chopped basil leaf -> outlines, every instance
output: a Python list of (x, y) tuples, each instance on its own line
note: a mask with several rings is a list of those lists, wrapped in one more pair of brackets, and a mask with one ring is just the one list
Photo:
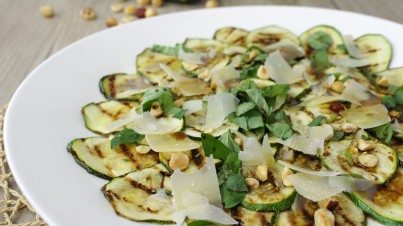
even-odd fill
[(289, 86), (285, 84), (281, 84), (277, 85), (273, 85), (268, 87), (263, 88), (262, 91), (262, 95), (267, 98), (270, 98), (285, 94), (290, 90)]
[(244, 102), (240, 104), (237, 107), (236, 111), (236, 115), (238, 116), (242, 115), (251, 110), (257, 106), (252, 102)]
[(244, 114), (244, 116), (246, 119), (248, 127), (248, 130), (264, 127), (264, 124), (262, 115), (259, 111), (255, 110), (253, 110)]
[(237, 144), (233, 139), (230, 131), (228, 129), (228, 131), (221, 135), (221, 137), (219, 139), (220, 143), (221, 142), (231, 150), (237, 152), (241, 151), (240, 150), (240, 148)]
[[(178, 43), (173, 47), (170, 46), (154, 45), (151, 47), (151, 51), (154, 52), (163, 54), (168, 55), (174, 56), (178, 56), (178, 53), (181, 48), (183, 48), (183, 45)], [(185, 49), (184, 51), (186, 51)]]
[(348, 51), (345, 45), (343, 44), (339, 44), (338, 43), (337, 48), (346, 52)]
[(219, 160), (225, 161), (226, 160), (228, 155), (233, 152), (225, 145), (217, 139), (212, 136), (208, 134), (202, 134), (201, 138), (202, 144), (205, 154), (207, 157), (211, 155), (216, 159), (221, 159)]
[(333, 43), (333, 41), (331, 37), (326, 33), (321, 31), (317, 31), (308, 37), (307, 42), (309, 46), (316, 50), (323, 49), (328, 49)]
[(144, 137), (144, 135), (136, 133), (133, 129), (123, 129), (123, 130), (117, 133), (111, 141), (111, 148), (113, 149), (122, 144), (138, 144)]
[(347, 161), (350, 165), (353, 165), (354, 164), (353, 160), (352, 155), (349, 149), (346, 149), (345, 152), (346, 157)]
[(393, 135), (393, 131), (390, 123), (386, 123), (386, 124), (373, 128), (369, 129), (368, 130), (373, 133), (376, 138), (381, 141), (387, 144), (389, 144)]
[(367, 136), (363, 135), (362, 136), (361, 138), (364, 140), (371, 140), (371, 138)]
[(312, 55), (311, 54), (312, 67), (317, 71), (323, 71), (330, 67), (331, 65), (328, 58), (328, 53), (326, 49), (321, 49), (314, 51)]
[(401, 86), (396, 90), (395, 95), (395, 100), (398, 105), (403, 105), (403, 86)]
[(264, 52), (260, 47), (256, 46), (250, 46), (243, 54), (241, 58), (242, 63), (243, 62), (247, 62), (246, 63), (250, 61), (251, 60), (250, 58), (251, 52), (257, 52), (259, 55), (264, 53)]
[(311, 127), (318, 126), (319, 126), (324, 119), (326, 119), (326, 117), (321, 115), (320, 115), (316, 117), (307, 125)]
[(250, 65), (242, 67), (242, 72), (241, 70), (240, 76), (241, 80), (244, 80), (250, 78), (256, 78), (257, 76), (257, 72), (261, 64), (252, 64), (254, 65)]
[(342, 139), (344, 136), (344, 132), (340, 131), (334, 131), (334, 134), (332, 138), (332, 141), (338, 141), (342, 140)]
[(151, 110), (151, 106), (154, 102), (158, 102), (163, 110), (164, 113), (168, 115), (173, 115), (171, 116), (175, 118), (182, 119), (184, 116), (185, 110), (175, 106), (173, 96), (171, 92), (168, 89), (164, 88), (157, 88), (146, 91), (142, 99), (142, 101), (140, 105), (140, 110), (143, 112)]
[(237, 87), (232, 88), (230, 92), (234, 95), (236, 96), (240, 92), (245, 91), (249, 89), (256, 89), (257, 87), (255, 83), (251, 80), (246, 80), (242, 81)]
[(247, 120), (245, 116), (236, 116), (235, 113), (231, 113), (228, 117), (227, 115), (227, 119), (231, 122), (236, 124), (241, 128), (246, 131), (250, 130), (248, 128), (248, 124)]
[(340, 80), (340, 82), (344, 82), (343, 83), (351, 79), (352, 79), (352, 77), (348, 75), (349, 76), (347, 76), (344, 78)]
[(249, 191), (245, 182), (245, 178), (243, 176), (239, 171), (238, 173), (229, 175), (227, 179), (227, 188), (232, 191), (245, 192)]
[(266, 124), (266, 126), (269, 130), (274, 136), (279, 138), (285, 140), (291, 137), (293, 133), (293, 132), (290, 125), (286, 123), (282, 122), (275, 122), (277, 123), (270, 124)]
[(260, 90), (258, 89), (248, 89), (250, 90), (246, 90), (246, 92), (250, 100), (254, 102), (259, 109), (264, 113), (268, 115), (270, 115), (272, 110), (269, 107)]
[(389, 109), (396, 107), (396, 102), (394, 97), (390, 95), (387, 95), (382, 98), (382, 103)]

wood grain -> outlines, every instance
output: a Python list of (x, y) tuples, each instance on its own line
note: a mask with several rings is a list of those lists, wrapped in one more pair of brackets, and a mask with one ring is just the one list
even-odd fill
[[(81, 0), (77, 1), (65, 0), (38, 0), (30, 1), (0, 0), (0, 98), (0, 106), (8, 102), (16, 89), (29, 72), (51, 55), (69, 44), (83, 37), (106, 28), (104, 22), (107, 17), (113, 15), (120, 19), (123, 14), (113, 14), (109, 9), (114, 0)], [(255, 0), (220, 0), (221, 6), (253, 5), (297, 5), (339, 9), (367, 14), (403, 23), (403, 5), (400, 0), (390, 0), (384, 1), (374, 0)], [(158, 9), (160, 14), (164, 14), (193, 9), (204, 8), (204, 0), (190, 5), (182, 4), (166, 3), (163, 7)], [(87, 6), (91, 6), (96, 10), (98, 17), (93, 21), (85, 21), (79, 15), (79, 10)], [(54, 7), (56, 14), (55, 18), (45, 19), (39, 14), (39, 7), (47, 3)], [(135, 0), (130, 0), (123, 4), (136, 4)]]

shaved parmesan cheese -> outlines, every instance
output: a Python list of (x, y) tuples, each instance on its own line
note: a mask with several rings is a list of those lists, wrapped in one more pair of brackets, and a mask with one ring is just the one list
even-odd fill
[(317, 96), (319, 97), (314, 97), (299, 104), (299, 106), (314, 106), (319, 105), (325, 103), (332, 102), (336, 101), (340, 99), (339, 96)]
[(157, 192), (154, 194), (149, 196), (148, 198), (150, 198), (160, 202), (167, 203), (171, 203), (171, 199), (169, 197), (166, 193), (165, 189), (157, 189)]
[(367, 59), (355, 59), (347, 57), (331, 57), (329, 60), (331, 63), (337, 66), (350, 68), (354, 68), (366, 66), (370, 64), (371, 62)]
[(271, 53), (267, 58), (264, 65), (270, 76), (276, 83), (281, 84), (292, 84), (302, 80), (302, 76), (300, 76), (296, 75), (292, 68), (290, 66), (287, 62), (281, 55), (279, 51), (274, 51), (276, 52)]
[(195, 112), (201, 111), (203, 107), (203, 101), (201, 100), (190, 100), (183, 103), (182, 108), (184, 110), (186, 110), (185, 115), (187, 115), (191, 114)]
[(153, 87), (148, 87), (150, 88), (140, 89), (133, 89), (127, 90), (123, 92), (119, 93), (116, 94), (116, 98), (120, 98), (127, 97), (129, 96), (138, 94), (143, 93), (149, 90), (150, 89), (155, 88)]
[(316, 171), (305, 168), (288, 163), (281, 160), (278, 160), (278, 164), (279, 163), (284, 166), (296, 171), (302, 172), (308, 174), (318, 176), (336, 176), (341, 174), (340, 172), (332, 171)]
[(358, 105), (362, 105), (362, 102), (368, 100), (371, 96), (367, 89), (359, 83), (352, 79), (350, 79), (344, 83), (345, 88), (340, 96), (341, 100), (345, 100)]
[(383, 104), (377, 104), (375, 105), (362, 107), (358, 107), (353, 109), (348, 109), (341, 112), (342, 116), (348, 121), (356, 125), (357, 127), (365, 129), (370, 128), (376, 127), (382, 125), (391, 121), (391, 120), (388, 114), (388, 110), (386, 108)]
[(219, 208), (222, 208), (221, 197), (219, 187), (218, 179), (213, 157), (211, 155), (207, 160), (205, 165), (199, 170), (197, 170), (192, 174), (184, 173), (179, 170), (175, 170), (171, 177), (172, 185), (172, 190), (174, 205), (177, 211), (182, 210), (187, 208), (186, 204), (186, 192), (190, 191), (198, 194), (208, 199), (209, 203)]
[(219, 80), (220, 81), (223, 83), (224, 83), (231, 80), (239, 79), (240, 77), (240, 76), (239, 72), (235, 69), (233, 65), (229, 65), (222, 68), (215, 70), (213, 70), (210, 74), (212, 83), (218, 84)]
[(110, 131), (114, 131), (121, 127), (122, 127), (132, 122), (136, 116), (137, 115), (136, 110), (135, 108), (132, 108), (129, 114), (123, 116), (119, 119), (113, 122), (109, 125), (109, 129)]
[(294, 174), (290, 174), (287, 178), (291, 182), (298, 193), (299, 194), (315, 202), (331, 197), (340, 193), (345, 190), (343, 186), (331, 186), (329, 183), (329, 179), (331, 180), (334, 178), (325, 177), (302, 173), (298, 173)]
[(178, 82), (191, 82), (195, 80), (195, 79), (184, 75), (179, 73), (174, 72), (171, 68), (166, 65), (166, 64), (161, 63), (159, 64), (161, 68), (162, 69), (173, 79)]
[(206, 124), (206, 128), (215, 128), (221, 125), (225, 122), (227, 115), (235, 111), (239, 101), (233, 94), (229, 93), (221, 93), (215, 95), (206, 97), (205, 100), (207, 100), (207, 107)]
[(126, 127), (132, 129), (138, 133), (141, 134), (164, 134), (173, 132), (178, 131), (180, 131), (183, 125), (183, 120), (171, 117), (164, 118), (166, 117), (157, 118), (150, 114), (150, 112), (145, 112), (143, 113), (138, 115), (134, 115), (131, 119), (132, 119), (132, 123), (131, 123)]
[(402, 74), (395, 71), (400, 69), (391, 69), (393, 70), (389, 70), (382, 72), (381, 73), (381, 77), (387, 80), (387, 84), (389, 85), (393, 85), (399, 87), (399, 86), (403, 86), (403, 78)]
[(286, 39), (285, 39), (280, 40), (280, 41), (270, 45), (263, 47), (263, 49), (267, 52), (272, 52), (278, 50), (282, 56), (285, 60), (292, 60), (296, 58), (301, 57), (305, 55), (305, 52), (303, 48), (298, 45), (296, 45), (293, 41)]
[(346, 191), (367, 191), (376, 186), (373, 182), (368, 180), (356, 178), (348, 176), (336, 176), (338, 177), (333, 177), (329, 178), (329, 185), (335, 187), (343, 187), (345, 192)]
[(243, 151), (238, 153), (239, 158), (245, 166), (253, 166), (257, 165), (266, 164), (270, 166), (275, 163), (274, 158), (274, 151), (271, 147), (267, 136), (266, 134), (263, 140), (263, 144), (260, 144), (256, 138), (252, 137), (248, 137), (237, 131), (234, 131), (235, 134), (243, 140)]
[(215, 55), (214, 49), (210, 47), (210, 51), (208, 53), (204, 52), (194, 52), (188, 53), (183, 51), (183, 49), (180, 49), (178, 53), (178, 58), (184, 61), (189, 63), (200, 64), (205, 64), (211, 60)]
[(237, 222), (221, 209), (215, 206), (208, 203), (208, 198), (204, 197), (197, 193), (186, 191), (183, 196), (184, 198), (184, 203), (187, 208), (177, 212), (173, 216), (173, 220), (179, 225), (181, 225), (187, 217), (191, 219), (200, 220), (205, 220), (216, 223), (220, 224), (229, 225), (237, 224)]
[(288, 140), (284, 140), (277, 138), (275, 141), (286, 146), (309, 155), (314, 155), (318, 154), (318, 151), (323, 151), (324, 147), (324, 142), (326, 138), (333, 135), (333, 128), (327, 124), (322, 126), (312, 127), (300, 125), (293, 127), (301, 134), (293, 134)]
[(345, 35), (347, 36), (343, 36), (343, 40), (347, 49), (348, 53), (352, 56), (356, 58), (362, 58), (367, 56), (367, 54), (363, 53), (355, 44), (352, 36), (350, 35)]
[(147, 141), (148, 144), (153, 151), (158, 152), (172, 152), (185, 151), (193, 149), (200, 147), (200, 144), (190, 139), (187, 135), (182, 132), (174, 132), (176, 133), (164, 134), (146, 134), (145, 137)]
[(313, 93), (317, 96), (322, 96), (327, 92), (331, 85), (335, 82), (336, 78), (334, 75), (330, 75), (332, 76), (329, 76), (317, 86), (313, 86), (312, 89), (312, 93)]

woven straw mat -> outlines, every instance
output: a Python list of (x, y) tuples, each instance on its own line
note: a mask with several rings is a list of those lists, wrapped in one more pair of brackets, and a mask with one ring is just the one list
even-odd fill
[(43, 226), (47, 225), (34, 210), (23, 196), (16, 183), (9, 169), (5, 154), (3, 142), (3, 128), (4, 116), (7, 106), (7, 105), (0, 108), (0, 225), (30, 226), (36, 225)]

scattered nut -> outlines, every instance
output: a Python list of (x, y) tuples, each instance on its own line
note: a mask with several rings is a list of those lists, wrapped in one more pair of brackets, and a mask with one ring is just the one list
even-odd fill
[(335, 81), (330, 87), (330, 89), (338, 93), (342, 93), (344, 89), (344, 83), (340, 81)]
[(291, 162), (294, 161), (295, 155), (294, 156), (294, 151), (291, 149), (285, 146), (284, 145), (281, 149), (280, 156), (281, 154), (281, 158), (283, 161), (287, 161)]
[(94, 9), (89, 7), (85, 7), (87, 8), (82, 9), (80, 12), (81, 17), (85, 19), (86, 20), (92, 20), (96, 18), (96, 14)]
[(135, 15), (139, 18), (144, 18), (145, 17), (145, 13), (146, 9), (142, 7), (141, 8), (137, 8)]
[(136, 152), (141, 153), (139, 154), (144, 154), (148, 153), (151, 149), (149, 146), (145, 145), (140, 145), (136, 147)]
[(116, 18), (112, 17), (108, 17), (106, 21), (106, 23), (105, 21), (107, 27), (112, 27), (118, 25), (118, 20), (117, 22)]
[(135, 6), (131, 4), (129, 5), (127, 5), (124, 9), (124, 14), (128, 15), (132, 15), (132, 16), (136, 14), (136, 10), (137, 10), (136, 6)]
[(239, 137), (235, 137), (234, 140), (237, 145), (241, 147), (243, 146), (243, 139)]
[(258, 165), (256, 169), (255, 175), (257, 179), (263, 182), (267, 180), (268, 178), (268, 167), (265, 165)]
[(252, 189), (257, 189), (259, 186), (259, 181), (257, 179), (253, 178), (246, 178), (245, 180), (248, 187)]
[(263, 65), (261, 65), (258, 70), (257, 73), (257, 77), (261, 79), (268, 80), (270, 78), (268, 73), (266, 69)]
[(341, 126), (341, 130), (346, 133), (351, 133), (356, 132), (358, 128), (357, 127), (357, 126), (351, 123), (345, 123)]
[(128, 23), (134, 21), (136, 18), (134, 16), (126, 15), (123, 17), (122, 16), (121, 23), (124, 23), (122, 24)]
[(379, 77), (376, 81), (377, 85), (384, 87), (389, 87), (389, 83), (387, 79), (388, 78), (382, 77), (380, 79)]
[(180, 98), (174, 101), (174, 105), (177, 107), (181, 107), (185, 101), (185, 99), (184, 98)]
[(325, 208), (331, 211), (335, 209), (339, 206), (339, 201), (335, 198), (329, 198), (327, 199), (321, 200), (318, 202), (318, 206), (321, 208)]
[(353, 147), (349, 149), (352, 155), (353, 154), (358, 154), (359, 153), (358, 148), (354, 147)]
[(282, 172), (282, 179), (283, 185), (288, 187), (291, 186), (292, 186), (292, 182), (288, 180), (287, 176), (288, 178), (288, 176), (293, 174), (293, 171), (287, 167), (285, 167)]
[(150, 2), (150, 0), (137, 0), (137, 3), (141, 5), (142, 6), (148, 5)]
[(54, 11), (52, 6), (48, 5), (43, 5), (45, 6), (41, 6), (40, 11), (41, 15), (47, 18), (50, 18), (54, 16)]
[(205, 4), (205, 7), (208, 8), (213, 8), (218, 7), (218, 1), (216, 0), (207, 0)]
[(159, 117), (163, 115), (164, 113), (159, 103), (158, 102), (154, 102), (151, 106), (150, 112), (153, 116), (158, 118)]
[(161, 7), (163, 4), (164, 3), (163, 0), (152, 0), (152, 5), (155, 7)]
[(115, 3), (111, 5), (110, 8), (112, 12), (117, 13), (122, 12), (123, 8), (123, 6), (119, 3)]
[(366, 151), (374, 149), (376, 146), (376, 145), (373, 141), (360, 139), (358, 142), (358, 149), (360, 149), (362, 151)]
[(374, 167), (376, 166), (378, 162), (378, 157), (373, 154), (369, 154), (365, 152), (358, 156), (358, 162), (364, 166), (369, 168)]
[(314, 221), (316, 226), (334, 226), (335, 224), (335, 218), (333, 214), (328, 210), (324, 208), (319, 208), (321, 209), (316, 210), (314, 214)]
[(147, 8), (145, 12), (145, 17), (147, 18), (152, 17), (158, 15), (158, 12), (153, 8)]
[(189, 164), (189, 159), (187, 155), (181, 152), (176, 152), (172, 153), (171, 159), (169, 162), (169, 167), (173, 170), (174, 170), (178, 169), (183, 170), (187, 168)]
[(390, 111), (389, 112), (389, 116), (393, 118), (399, 118), (402, 113), (403, 112), (395, 111), (397, 110), (392, 110)]
[(172, 156), (172, 152), (162, 152), (162, 155), (164, 159), (169, 161), (170, 160)]

